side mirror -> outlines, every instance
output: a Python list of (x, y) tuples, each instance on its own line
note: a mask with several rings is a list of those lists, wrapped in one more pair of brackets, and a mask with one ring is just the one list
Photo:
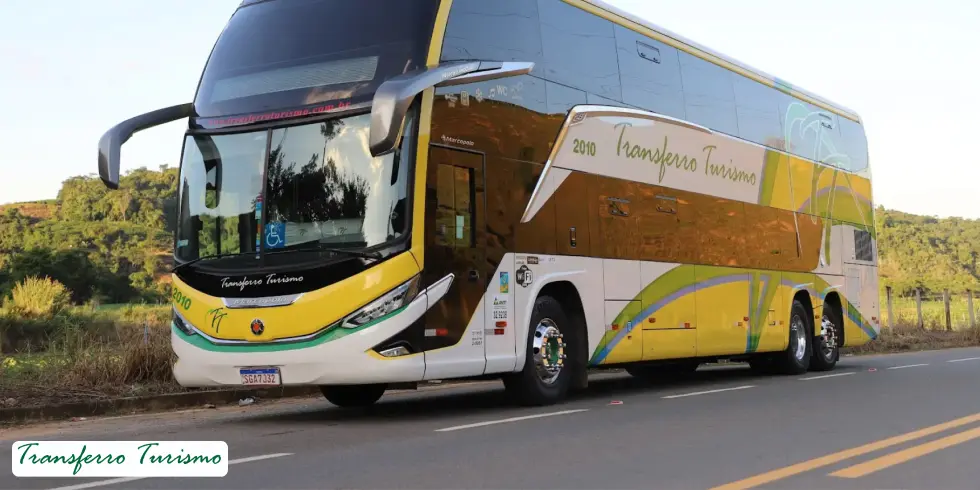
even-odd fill
[(192, 102), (179, 105), (161, 109), (134, 117), (116, 125), (104, 134), (99, 142), (99, 151), (98, 162), (100, 176), (105, 185), (111, 189), (118, 189), (120, 174), (120, 147), (137, 132), (184, 118), (192, 116), (194, 112)]
[(534, 62), (501, 62), (473, 61), (445, 63), (429, 69), (413, 71), (390, 79), (381, 84), (374, 96), (372, 107), (370, 137), (370, 149), (373, 156), (383, 155), (391, 151), (397, 146), (406, 114), (413, 99), (420, 93), (428, 88), (450, 86), (521, 75), (530, 73), (534, 67)]

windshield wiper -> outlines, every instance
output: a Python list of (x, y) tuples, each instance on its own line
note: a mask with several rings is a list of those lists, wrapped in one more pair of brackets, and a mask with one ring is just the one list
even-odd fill
[(243, 252), (245, 253), (225, 254), (221, 254), (207, 255), (196, 258), (176, 265), (170, 272), (174, 273), (183, 268), (199, 262), (205, 260), (224, 258), (248, 255), (253, 255), (258, 252)]
[[(348, 255), (368, 259), (375, 261), (384, 258), (380, 252), (366, 252), (352, 249), (336, 248), (318, 246), (316, 251), (325, 251), (335, 253), (339, 255)], [(242, 252), (244, 253), (224, 254), (218, 254), (202, 256), (177, 265), (171, 270), (172, 274), (183, 268), (204, 260), (235, 257), (250, 255), (258, 255), (260, 252)], [(299, 252), (303, 250), (276, 250), (262, 253), (262, 256), (274, 255)]]
[(321, 245), (316, 249), (322, 251), (326, 251), (339, 254), (345, 254), (359, 257), (369, 259), (376, 261), (384, 258), (380, 252), (368, 252), (352, 249), (337, 248), (325, 247)]

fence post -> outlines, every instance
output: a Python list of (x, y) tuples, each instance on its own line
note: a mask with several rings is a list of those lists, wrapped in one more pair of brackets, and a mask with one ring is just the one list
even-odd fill
[(973, 302), (973, 291), (968, 289), (967, 294), (968, 307), (969, 311), (970, 327), (974, 329), (977, 327), (976, 320), (975, 312)]
[(952, 331), (951, 315), (950, 306), (950, 296), (949, 289), (944, 289), (943, 292), (944, 310), (945, 314), (946, 330), (948, 331)]
[(917, 325), (919, 329), (924, 329), (924, 324), (922, 311), (921, 298), (921, 288), (916, 287), (916, 297), (917, 319)]
[(887, 313), (888, 315), (888, 327), (891, 331), (894, 326), (893, 318), (894, 318), (892, 298), (892, 290), (891, 286), (886, 286)]

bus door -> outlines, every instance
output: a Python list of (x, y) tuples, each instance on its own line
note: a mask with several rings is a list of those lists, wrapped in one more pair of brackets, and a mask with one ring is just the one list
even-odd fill
[(430, 306), (425, 318), (425, 379), (432, 379), (483, 374), (486, 364), (484, 334), (484, 295), (488, 282), (486, 254), (486, 207), (484, 169), (485, 159), (483, 154), (433, 145), (429, 152), (427, 172), (424, 271), (425, 284), (431, 284), (453, 273), (455, 277), (447, 294), (437, 303)]

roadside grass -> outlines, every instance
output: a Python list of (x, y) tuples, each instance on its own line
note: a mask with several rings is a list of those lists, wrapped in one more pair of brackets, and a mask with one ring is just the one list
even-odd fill
[[(51, 318), (41, 319), (15, 318), (0, 310), (0, 407), (35, 407), (83, 401), (106, 400), (127, 397), (186, 392), (173, 379), (171, 369), (175, 358), (170, 343), (170, 306), (114, 305), (108, 308), (74, 307)], [(980, 346), (980, 329), (971, 329), (959, 322), (955, 331), (947, 332), (942, 324), (927, 322), (927, 329), (916, 329), (914, 318), (898, 315), (894, 329), (883, 328), (878, 339), (863, 346), (843, 349), (842, 355), (863, 355)]]
[(906, 352), (980, 346), (980, 329), (974, 328), (959, 328), (952, 331), (946, 331), (945, 327), (918, 329), (913, 321), (899, 321), (893, 328), (883, 327), (877, 339), (862, 346), (843, 348), (842, 354), (862, 355)]
[[(922, 313), (924, 326), (929, 329), (937, 330), (945, 328), (945, 307), (941, 296), (924, 297), (922, 301)], [(910, 297), (894, 297), (893, 302), (896, 329), (901, 324), (915, 325), (918, 316), (915, 299)], [(950, 319), (954, 328), (964, 328), (969, 326), (970, 320), (968, 303), (965, 297), (959, 294), (950, 296)], [(881, 309), (882, 324), (887, 326), (888, 318), (886, 297), (882, 296), (880, 301)], [(980, 297), (974, 301), (974, 317), (980, 321)]]
[(172, 378), (171, 368), (174, 357), (170, 344), (169, 307), (151, 307), (135, 306), (109, 310), (75, 309), (66, 314), (44, 320), (31, 321), (0, 316), (0, 333), (3, 337), (6, 354), (0, 360), (0, 407), (26, 407), (184, 391)]

